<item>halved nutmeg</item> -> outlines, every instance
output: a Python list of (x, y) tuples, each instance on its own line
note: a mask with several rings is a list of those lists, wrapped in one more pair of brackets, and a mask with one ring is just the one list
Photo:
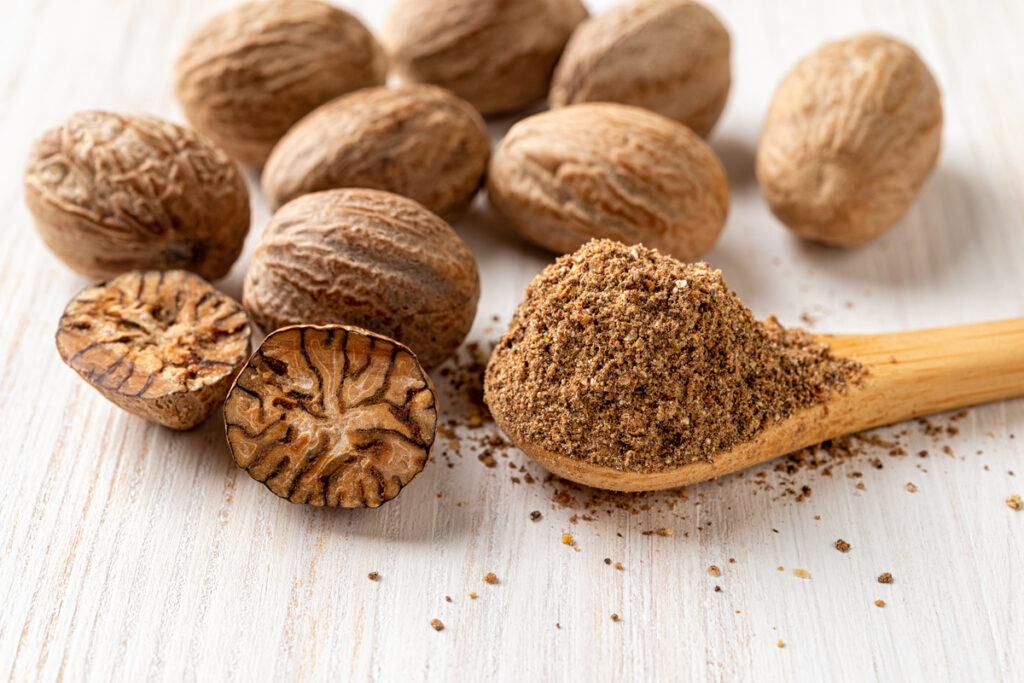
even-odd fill
[(391, 499), (425, 467), (434, 441), (437, 416), (437, 396), (432, 382), (410, 349), (389, 338), (355, 327), (298, 325), (279, 329), (268, 336), (237, 377), (223, 408), (227, 438), (235, 462), (277, 495), (296, 503), (346, 508), (377, 507)]
[(190, 429), (205, 420), (223, 401), (236, 373), (249, 355), (251, 331), (247, 314), (234, 300), (222, 294), (197, 275), (182, 270), (130, 272), (82, 291), (66, 306), (55, 340), (62, 359), (109, 400), (131, 413), (175, 429)]

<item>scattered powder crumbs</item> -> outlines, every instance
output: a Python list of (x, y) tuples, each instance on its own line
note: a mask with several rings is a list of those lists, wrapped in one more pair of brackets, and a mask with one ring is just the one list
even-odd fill
[(776, 646), (781, 649), (785, 647), (785, 643), (783, 639), (779, 638), (776, 643)]
[(783, 571), (784, 569), (784, 567), (782, 566), (778, 566), (777, 569), (779, 571)]
[(714, 587), (714, 591), (717, 592), (721, 592), (722, 590), (720, 586), (716, 585)]
[(846, 553), (850, 551), (851, 547), (849, 543), (842, 539), (835, 540), (834, 546), (837, 550), (843, 553)]
[(615, 562), (614, 567), (617, 570), (622, 571), (624, 568), (621, 562)]
[(498, 584), (498, 577), (492, 572), (490, 572), (485, 575), (484, 580), (487, 584)]
[(828, 348), (801, 330), (785, 330), (773, 317), (761, 324), (707, 264), (685, 264), (647, 248), (602, 240), (591, 242), (545, 269), (531, 284), (506, 333), (496, 347), (485, 372), (485, 398), (504, 431), (518, 440), (582, 461), (632, 472), (658, 472), (705, 459), (756, 437), (759, 432), (800, 409), (821, 403), (866, 373), (857, 362), (833, 357)]
[(444, 628), (444, 624), (439, 619), (435, 618), (430, 621), (430, 624), (435, 631), (442, 631)]
[(911, 482), (908, 482), (905, 487), (907, 491), (912, 493), (917, 491), (917, 486)]
[(612, 564), (612, 560), (609, 558), (604, 558), (604, 560), (603, 560), (605, 564), (610, 566)]
[(1012, 494), (1005, 499), (1006, 505), (1011, 509), (1017, 511), (1021, 511), (1024, 507), (1024, 503), (1020, 494)]
[(674, 535), (674, 530), (669, 528), (663, 527), (656, 530), (656, 535), (664, 537), (670, 537)]
[(620, 621), (620, 617), (617, 613), (613, 613), (612, 615), (611, 613), (611, 620), (614, 622), (618, 622)]
[(468, 593), (469, 598), (474, 600), (477, 599), (478, 596), (476, 592), (471, 591), (471, 592)]
[(878, 583), (883, 584), (893, 584), (893, 578), (892, 574), (888, 572), (883, 572), (885, 573), (880, 574), (877, 579)]
[(721, 571), (719, 567), (715, 565), (711, 565), (708, 569), (707, 572), (710, 576), (717, 577), (721, 576)]
[(807, 570), (798, 568), (792, 570), (793, 575), (799, 578), (804, 579), (810, 579), (810, 574)]
[(562, 544), (569, 546), (575, 546), (575, 541), (572, 534), (566, 533), (562, 533)]
[(445, 597), (445, 601), (449, 603), (453, 602), (452, 601), (452, 599), (450, 596), (446, 595)]
[(886, 604), (884, 600), (879, 599), (874, 601), (875, 606), (880, 607), (885, 607)]
[(530, 520), (534, 522), (539, 522), (542, 518), (542, 514), (539, 510), (535, 510), (530, 513)]
[(367, 578), (372, 581), (379, 581), (380, 577), (379, 573), (375, 571), (373, 571), (368, 573)]

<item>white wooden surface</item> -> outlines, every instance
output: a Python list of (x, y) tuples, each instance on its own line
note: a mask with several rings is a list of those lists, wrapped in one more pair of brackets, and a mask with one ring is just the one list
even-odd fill
[[(181, 120), (170, 83), (171, 63), (187, 31), (231, 0), (4, 0), (0, 37), (0, 203), (4, 248), (0, 250), (2, 381), (0, 385), (0, 675), (16, 680), (611, 680), (1023, 680), (1024, 672), (1024, 514), (1007, 508), (1006, 495), (1024, 492), (1024, 400), (973, 409), (948, 440), (956, 457), (944, 457), (916, 427), (903, 441), (911, 453), (931, 448), (930, 458), (888, 457), (883, 449), (837, 467), (832, 477), (799, 475), (814, 491), (804, 502), (758, 490), (746, 475), (690, 488), (688, 499), (660, 496), (651, 510), (601, 509), (595, 522), (570, 523), (572, 512), (553, 505), (551, 486), (514, 484), (505, 459), (489, 470), (468, 450), (449, 469), (441, 456), (396, 500), (377, 511), (320, 511), (281, 502), (230, 464), (217, 419), (189, 434), (176, 434), (124, 414), (80, 381), (57, 357), (51, 338), (64, 303), (86, 283), (52, 258), (33, 232), (21, 198), (21, 167), (32, 137), (81, 107), (149, 111)], [(817, 331), (880, 331), (1024, 316), (1024, 61), (1019, 50), (1024, 4), (1009, 0), (965, 4), (953, 1), (761, 2), (718, 0), (713, 3), (734, 36), (734, 90), (712, 143), (728, 167), (734, 195), (729, 226), (708, 257), (759, 316), (774, 313), (793, 325), (806, 313)], [(824, 249), (797, 242), (768, 215), (753, 178), (752, 157), (762, 116), (777, 82), (796, 59), (825, 40), (869, 28), (884, 29), (915, 43), (943, 85), (946, 122), (942, 163), (902, 225), (871, 245), (850, 252)], [(480, 204), (458, 228), (479, 259), (484, 291), (473, 339), (486, 342), (498, 336), (491, 315), (507, 320), (527, 282), (550, 258), (510, 237)], [(349, 0), (367, 21), (378, 28), (390, 2)], [(257, 195), (251, 246), (268, 217)], [(222, 286), (238, 295), (245, 258)], [(854, 545), (847, 555), (831, 547), (840, 536)], [(563, 531), (573, 533), (580, 551), (560, 543)], [(893, 586), (875, 583), (883, 570), (896, 576)], [(439, 634), (427, 624), (435, 616), (447, 625)], [(603, 564), (605, 556), (624, 564), (623, 572)], [(712, 563), (723, 569), (717, 580), (705, 572)], [(674, 536), (643, 535), (665, 526)], [(492, 570), (501, 583), (483, 584)]]

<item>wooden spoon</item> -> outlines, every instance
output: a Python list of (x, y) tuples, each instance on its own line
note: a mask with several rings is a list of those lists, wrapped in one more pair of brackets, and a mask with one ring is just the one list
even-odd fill
[[(850, 386), (845, 394), (834, 394), (827, 402), (798, 412), (761, 432), (754, 439), (717, 454), (711, 461), (699, 461), (657, 473), (628, 472), (582, 462), (518, 439), (516, 444), (536, 462), (560, 477), (593, 487), (621, 491), (642, 491), (672, 488), (703, 481), (758, 464), (826, 440), (932, 413), (1024, 395), (1024, 318), (995, 322), (900, 333), (869, 335), (821, 335), (817, 338), (830, 346), (835, 355), (854, 359), (865, 365), (870, 373), (857, 385)], [(498, 426), (510, 434), (500, 415), (494, 413)]]

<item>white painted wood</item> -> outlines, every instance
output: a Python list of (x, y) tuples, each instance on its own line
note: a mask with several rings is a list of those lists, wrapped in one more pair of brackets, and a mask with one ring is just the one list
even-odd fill
[[(553, 508), (551, 486), (512, 484), (505, 459), (489, 470), (468, 452), (449, 469), (441, 456), (396, 500), (377, 511), (320, 511), (281, 502), (230, 464), (217, 419), (189, 434), (176, 434), (121, 413), (61, 364), (50, 340), (65, 302), (86, 283), (51, 257), (34, 233), (21, 198), (21, 168), (32, 138), (78, 108), (110, 108), (182, 118), (171, 89), (171, 64), (187, 32), (231, 0), (6, 0), (0, 30), (0, 208), (3, 214), (0, 437), (4, 492), (0, 498), (0, 675), (16, 680), (674, 680), (1021, 680), (1024, 676), (1024, 516), (1003, 503), (1008, 493), (1024, 493), (1024, 400), (973, 409), (947, 441), (956, 455), (948, 458), (912, 424), (906, 450), (930, 449), (930, 458), (888, 457), (882, 449), (836, 467), (831, 477), (798, 475), (814, 492), (804, 503), (759, 490), (751, 473), (689, 488), (689, 498), (657, 497), (652, 510), (598, 510), (596, 522), (570, 523), (573, 511)], [(818, 331), (883, 331), (1024, 315), (1024, 65), (1018, 49), (1024, 4), (1011, 0), (978, 3), (875, 0), (852, 2), (713, 2), (734, 35), (735, 88), (712, 143), (728, 167), (735, 197), (724, 238), (707, 257), (759, 316), (774, 313), (791, 325), (808, 313)], [(869, 28), (887, 30), (916, 44), (942, 83), (947, 118), (941, 166), (902, 225), (865, 248), (840, 252), (799, 243), (770, 218), (752, 175), (752, 155), (763, 113), (783, 72), (823, 40)], [(492, 314), (506, 322), (528, 281), (550, 257), (511, 238), (481, 204), (458, 228), (479, 259), (484, 291), (473, 339), (496, 339)], [(389, 2), (350, 2), (374, 27), (380, 27)], [(268, 216), (258, 196), (250, 249)], [(222, 286), (238, 295), (244, 258)], [(847, 555), (832, 548), (839, 536), (854, 545)], [(562, 532), (572, 532), (580, 551), (561, 544)], [(896, 576), (890, 587), (874, 581), (883, 570)], [(670, 538), (642, 532), (663, 527), (675, 530)], [(427, 625), (436, 616), (447, 625), (439, 634)], [(501, 579), (494, 587), (481, 580), (491, 570)], [(623, 562), (624, 572), (603, 564), (604, 557)], [(705, 572), (711, 563), (723, 568), (717, 580)], [(808, 569), (810, 580), (794, 577), (792, 568)]]

